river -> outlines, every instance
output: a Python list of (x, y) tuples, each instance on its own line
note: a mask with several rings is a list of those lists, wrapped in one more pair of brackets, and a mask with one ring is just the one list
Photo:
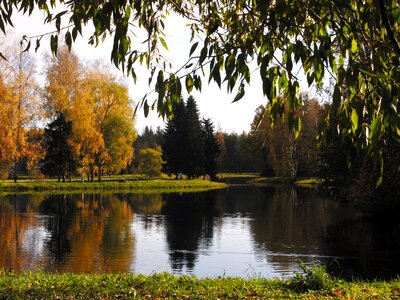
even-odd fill
[(293, 276), (295, 271), (299, 271), (299, 261), (309, 265), (325, 264), (334, 276), (364, 278), (395, 278), (400, 272), (400, 223), (398, 219), (370, 217), (364, 215), (347, 204), (333, 200), (325, 194), (312, 189), (303, 189), (290, 186), (233, 186), (226, 189), (195, 193), (141, 194), (23, 194), (0, 196), (0, 268), (11, 268), (17, 271), (28, 270), (43, 270), (53, 272), (97, 273), (106, 272), (131, 272), (148, 274), (165, 271), (178, 274), (191, 274), (201, 277), (234, 276), (248, 277), (285, 278)]

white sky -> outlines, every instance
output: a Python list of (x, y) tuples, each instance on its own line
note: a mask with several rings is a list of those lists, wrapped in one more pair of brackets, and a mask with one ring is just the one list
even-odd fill
[[(198, 104), (200, 111), (200, 115), (212, 119), (216, 128), (220, 127), (223, 131), (240, 133), (244, 131), (248, 132), (257, 107), (266, 103), (267, 99), (263, 97), (261, 81), (258, 71), (255, 71), (251, 79), (251, 86), (246, 88), (245, 96), (239, 101), (235, 103), (231, 103), (236, 94), (236, 90), (231, 94), (227, 94), (224, 84), (220, 90), (216, 84), (212, 82), (208, 85), (208, 78), (203, 78), (203, 85), (202, 92), (193, 91), (192, 94), (195, 98)], [(170, 16), (167, 20), (165, 33), (167, 43), (169, 48), (169, 52), (164, 54), (171, 60), (176, 70), (188, 59), (190, 47), (190, 33), (185, 21), (178, 17), (174, 16)], [(15, 16), (13, 20), (15, 28), (14, 32), (17, 37), (37, 35), (47, 32), (55, 28), (42, 25), (44, 18), (41, 13), (34, 13), (31, 17), (21, 16)], [(87, 44), (87, 39), (82, 38), (78, 38), (76, 42), (72, 47), (76, 54), (83, 60), (91, 60), (102, 59), (108, 63), (110, 60), (112, 44), (111, 38), (95, 48)], [(145, 68), (141, 67), (136, 70), (138, 77), (137, 85), (135, 85), (132, 78), (125, 78), (124, 82), (129, 88), (131, 99), (136, 103), (142, 99), (144, 95), (152, 90), (147, 83), (149, 74)], [(144, 116), (143, 110), (138, 112), (136, 123), (137, 130), (141, 132), (146, 125), (155, 128), (159, 126), (163, 127), (164, 121), (157, 117), (157, 111), (152, 111), (146, 119)], [(49, 52), (49, 41), (43, 38), (39, 52), (45, 51)], [(151, 100), (156, 99), (157, 94), (153, 92), (149, 98)], [(138, 41), (134, 41), (133, 44), (142, 42), (144, 38), (139, 38)], [(34, 40), (32, 46), (30, 52), (34, 54)], [(184, 95), (185, 100), (187, 96), (186, 90), (183, 86)], [(85, 32), (89, 35), (92, 31), (88, 28)], [(113, 65), (110, 67), (117, 70)]]

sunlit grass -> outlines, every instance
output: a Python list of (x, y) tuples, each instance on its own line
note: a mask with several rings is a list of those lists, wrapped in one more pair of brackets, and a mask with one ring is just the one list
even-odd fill
[[(308, 284), (309, 277), (305, 276), (286, 280), (275, 279), (271, 280), (260, 278), (245, 279), (237, 277), (206, 278), (200, 279), (193, 276), (180, 276), (164, 273), (147, 276), (138, 274), (95, 274), (91, 275), (65, 274), (53, 274), (40, 272), (28, 273), (17, 273), (12, 271), (0, 270), (0, 299), (135, 299), (289, 299), (396, 299), (400, 297), (400, 280), (366, 282), (358, 281), (352, 282), (330, 279), (328, 283), (315, 285), (315, 278)], [(318, 273), (316, 276), (326, 275)]]
[(180, 191), (197, 191), (227, 187), (224, 183), (207, 181), (199, 179), (195, 180), (175, 180), (170, 178), (162, 179), (148, 179), (140, 176), (132, 175), (127, 175), (125, 176), (114, 176), (106, 177), (100, 182), (95, 181), (91, 182), (76, 180), (76, 179), (71, 182), (59, 182), (55, 179), (43, 180), (34, 180), (24, 179), (14, 183), (11, 181), (0, 181), (0, 192), (39, 192), (76, 191), (95, 191), (108, 192), (113, 191), (120, 192), (124, 191), (129, 192), (156, 191), (171, 191), (175, 192)]

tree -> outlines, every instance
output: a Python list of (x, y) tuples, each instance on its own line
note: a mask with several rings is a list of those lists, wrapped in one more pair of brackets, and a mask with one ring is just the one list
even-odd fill
[(50, 58), (45, 72), (46, 78), (45, 95), (48, 117), (53, 118), (58, 117), (59, 114), (64, 113), (69, 114), (74, 100), (81, 89), (80, 84), (82, 78), (83, 70), (78, 58), (74, 53), (68, 51), (66, 47), (59, 49), (57, 57)]
[(127, 166), (133, 156), (133, 143), (136, 138), (136, 133), (133, 127), (133, 113), (130, 105), (130, 101), (127, 88), (117, 82), (113, 76), (101, 70), (93, 70), (88, 76), (87, 85), (93, 101), (93, 109), (95, 128), (100, 136), (94, 155), (94, 162), (98, 170), (98, 181), (101, 181), (101, 177), (103, 172), (103, 166), (108, 166), (110, 171), (117, 171)]
[(204, 164), (205, 158), (204, 154), (205, 150), (205, 145), (203, 139), (202, 129), (199, 112), (195, 99), (191, 96), (189, 96), (186, 103), (185, 108), (185, 113), (184, 117), (185, 125), (184, 138), (181, 142), (185, 143), (185, 150), (180, 154), (185, 157), (185, 162), (183, 166), (183, 173), (187, 175), (191, 179), (198, 177), (204, 174)]
[(217, 173), (217, 158), (220, 152), (219, 145), (214, 132), (214, 125), (210, 119), (202, 119), (202, 133), (204, 144), (203, 148), (204, 150), (204, 174), (208, 174), (211, 180), (215, 180)]
[(62, 178), (64, 183), (66, 175), (70, 178), (75, 171), (77, 166), (73, 156), (73, 150), (69, 143), (69, 138), (72, 132), (72, 123), (67, 121), (64, 113), (61, 113), (55, 120), (49, 123), (45, 130), (44, 138), (46, 154), (45, 155), (42, 170), (45, 175), (58, 177), (58, 182)]
[(139, 152), (138, 159), (137, 157), (139, 167), (139, 171), (149, 177), (154, 177), (159, 176), (161, 175), (162, 163), (163, 163), (162, 158), (162, 152), (160, 147), (159, 146), (154, 149), (150, 148), (142, 149)]
[(182, 174), (186, 175), (190, 180), (208, 174), (214, 180), (216, 173), (216, 158), (218, 154), (218, 145), (215, 139), (214, 130), (211, 120), (204, 120), (202, 124), (196, 102), (191, 95), (186, 102), (182, 101), (174, 105), (174, 116), (167, 122), (164, 134), (164, 144), (162, 145), (163, 157), (165, 164), (165, 171), (170, 174), (175, 174), (177, 178)]
[(69, 52), (67, 48), (61, 48), (57, 57), (52, 59), (46, 73), (47, 77), (46, 96), (49, 116), (53, 118), (63, 113), (68, 122), (72, 124), (72, 133), (68, 140), (73, 150), (74, 159), (79, 162), (81, 168), (88, 167), (88, 176), (93, 181), (95, 166), (97, 169), (98, 179), (100, 182), (105, 168), (111, 172), (117, 172), (126, 167), (133, 157), (133, 151), (132, 144), (136, 137), (136, 133), (133, 127), (133, 112), (130, 106), (130, 101), (126, 87), (118, 83), (117, 79), (107, 70), (101, 62), (96, 62), (96, 66), (90, 66), (83, 68), (75, 54)]
[(184, 166), (185, 160), (184, 155), (186, 151), (185, 132), (186, 128), (185, 121), (185, 104), (183, 100), (182, 101), (173, 105), (173, 109), (174, 113), (173, 117), (168, 121), (165, 128), (163, 137), (164, 143), (162, 146), (163, 159), (165, 162), (165, 169), (166, 173), (171, 174), (175, 174), (177, 179), (180, 174), (184, 172)]
[[(158, 95), (155, 105), (162, 116), (170, 116), (172, 112), (172, 103), (180, 101), (183, 78), (188, 93), (194, 89), (201, 90), (202, 82), (201, 75), (209, 65), (209, 78), (221, 86), (223, 77), (229, 92), (239, 85), (239, 90), (235, 100), (240, 100), (253, 73), (250, 69), (251, 61), (258, 67), (263, 84), (263, 91), (270, 101), (269, 113), (274, 121), (279, 115), (283, 104), (279, 100), (282, 96), (287, 103), (287, 116), (289, 128), (296, 132), (300, 131), (300, 122), (296, 112), (302, 104), (299, 94), (299, 80), (297, 64), (301, 65), (309, 86), (322, 87), (325, 77), (331, 77), (334, 82), (331, 111), (342, 120), (338, 124), (338, 130), (349, 137), (359, 151), (364, 151), (380, 165), (384, 164), (382, 145), (386, 136), (400, 137), (399, 102), (400, 90), (399, 79), (400, 33), (399, 26), (400, 4), (397, 0), (335, 1), (324, 0), (230, 1), (224, 0), (216, 2), (203, 0), (175, 2), (157, 0), (148, 3), (119, 1), (105, 2), (69, 1), (63, 4), (62, 11), (53, 16), (56, 3), (52, 1), (29, 1), (13, 0), (1, 2), (1, 29), (5, 32), (6, 25), (10, 25), (14, 7), (28, 15), (36, 8), (46, 14), (45, 22), (55, 24), (55, 32), (51, 32), (50, 49), (57, 54), (58, 35), (64, 34), (66, 44), (70, 47), (82, 29), (82, 24), (94, 23), (94, 30), (88, 42), (96, 46), (106, 35), (112, 35), (114, 40), (111, 58), (114, 63), (136, 79), (135, 62), (143, 62), (150, 70), (150, 80), (156, 74), (155, 89)], [(177, 70), (165, 69), (159, 46), (167, 47), (164, 37), (164, 18), (172, 12), (188, 20), (192, 33), (192, 43), (188, 62)], [(147, 51), (134, 47), (141, 43), (132, 43), (130, 38), (141, 30), (146, 32)], [(38, 47), (42, 37), (25, 37), (27, 49), (36, 42)], [(146, 113), (152, 105), (146, 96), (141, 103)]]
[[(294, 133), (289, 130), (287, 123), (290, 120), (284, 119), (279, 119), (275, 121), (274, 126), (270, 117), (266, 112), (266, 108), (262, 106), (257, 109), (255, 118), (252, 124), (251, 138), (256, 146), (264, 149), (265, 165), (264, 173), (267, 175), (273, 175), (290, 178), (293, 180), (299, 177), (314, 177), (320, 175), (321, 161), (322, 154), (318, 147), (317, 136), (319, 127), (326, 116), (327, 108), (321, 106), (316, 99), (309, 99), (307, 95), (302, 95), (303, 107), (297, 111), (302, 129), (297, 139)], [(286, 105), (283, 106), (284, 112), (288, 109)]]
[(10, 42), (3, 41), (7, 53), (8, 61), (0, 60), (0, 78), (2, 89), (8, 89), (8, 95), (3, 98), (0, 104), (1, 109), (7, 117), (2, 122), (4, 134), (8, 136), (3, 145), (7, 145), (8, 156), (4, 155), (2, 159), (13, 162), (13, 174), (14, 182), (17, 182), (17, 167), (20, 159), (26, 159), (31, 162), (38, 160), (38, 153), (36, 148), (31, 146), (29, 142), (27, 133), (30, 127), (35, 126), (35, 122), (42, 117), (40, 109), (40, 102), (36, 92), (38, 87), (34, 79), (35, 75), (35, 65), (33, 60), (27, 53), (23, 53), (21, 48), (13, 46)]
[[(143, 131), (142, 134), (138, 135), (138, 136), (134, 143), (133, 147), (135, 152), (134, 156), (135, 158), (139, 157), (139, 154), (140, 150), (148, 148), (155, 149), (163, 144), (164, 144), (163, 137), (163, 133), (160, 127), (158, 127), (155, 132), (151, 127), (146, 126)], [(139, 167), (138, 160), (134, 159), (128, 169), (133, 170), (131, 169), (136, 169)]]

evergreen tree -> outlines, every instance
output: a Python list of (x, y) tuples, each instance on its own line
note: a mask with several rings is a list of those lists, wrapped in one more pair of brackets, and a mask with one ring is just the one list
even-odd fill
[(183, 166), (185, 159), (184, 155), (186, 150), (185, 147), (186, 142), (185, 139), (185, 104), (181, 98), (181, 102), (174, 104), (173, 109), (173, 117), (167, 122), (166, 127), (163, 134), (164, 142), (162, 146), (162, 151), (163, 159), (165, 162), (164, 167), (164, 171), (169, 174), (175, 174), (178, 179), (179, 174), (184, 172)]
[(64, 183), (67, 174), (70, 178), (77, 168), (77, 164), (73, 157), (73, 148), (69, 145), (68, 140), (72, 132), (72, 122), (66, 120), (65, 113), (60, 113), (55, 120), (48, 124), (45, 130), (44, 137), (46, 154), (43, 162), (42, 171), (45, 175), (58, 177), (58, 182), (62, 178)]
[(185, 126), (184, 143), (185, 151), (183, 152), (185, 159), (186, 163), (184, 165), (184, 173), (191, 179), (198, 177), (204, 174), (204, 145), (203, 141), (202, 128), (200, 120), (199, 111), (195, 99), (191, 96), (189, 96), (185, 108), (186, 113), (185, 118), (186, 128)]
[(220, 153), (219, 145), (214, 132), (214, 125), (210, 119), (203, 119), (202, 124), (202, 128), (204, 147), (204, 157), (203, 161), (204, 167), (204, 174), (208, 174), (211, 180), (215, 180), (217, 173), (217, 158)]
[(218, 145), (214, 133), (214, 128), (210, 120), (204, 121), (204, 124), (200, 121), (199, 112), (194, 98), (190, 96), (185, 104), (183, 101), (173, 106), (174, 117), (168, 121), (164, 134), (164, 143), (162, 147), (163, 153), (163, 160), (165, 161), (164, 170), (169, 174), (175, 174), (177, 178), (181, 174), (186, 175), (189, 179), (193, 179), (203, 175), (209, 174), (211, 178), (216, 178), (216, 158), (219, 152)]

